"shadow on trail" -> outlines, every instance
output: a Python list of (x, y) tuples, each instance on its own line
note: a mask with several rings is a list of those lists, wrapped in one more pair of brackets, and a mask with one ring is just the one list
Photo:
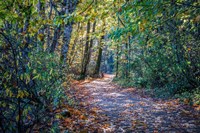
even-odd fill
[[(141, 96), (135, 88), (121, 88), (111, 82), (113, 75), (105, 75), (104, 79), (98, 79), (83, 83), (80, 85), (85, 88), (79, 92), (79, 97), (82, 101), (87, 103), (83, 105), (88, 111), (95, 108), (95, 112), (97, 113), (97, 117), (99, 117), (99, 123), (103, 123), (108, 126), (98, 127), (96, 128), (101, 128), (103, 132), (175, 132), (179, 133), (186, 132), (192, 132), (190, 133), (200, 132), (200, 121), (199, 116), (200, 116), (199, 112), (192, 109), (184, 106), (180, 104), (175, 100), (167, 101), (157, 101), (151, 98)], [(88, 122), (88, 128), (89, 128), (95, 125), (89, 122)]]

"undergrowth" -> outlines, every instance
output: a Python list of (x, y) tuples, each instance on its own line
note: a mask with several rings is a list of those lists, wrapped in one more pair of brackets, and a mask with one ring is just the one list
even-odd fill
[(200, 87), (197, 88), (193, 90), (191, 90), (180, 88), (180, 91), (177, 91), (177, 86), (173, 84), (164, 86), (165, 87), (156, 87), (152, 88), (148, 86), (145, 86), (145, 81), (142, 79), (136, 79), (132, 80), (124, 78), (114, 78), (113, 82), (114, 82), (121, 86), (122, 87), (135, 87), (139, 89), (145, 89), (146, 94), (150, 95), (156, 98), (163, 99), (179, 99), (180, 102), (185, 104), (194, 105), (200, 105)]

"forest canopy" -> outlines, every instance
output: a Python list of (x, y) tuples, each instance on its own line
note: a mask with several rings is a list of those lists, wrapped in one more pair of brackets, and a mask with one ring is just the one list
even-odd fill
[(64, 104), (70, 104), (70, 100), (65, 93), (71, 82), (71, 79), (84, 79), (88, 77), (101, 77), (103, 73), (111, 73), (116, 75), (114, 80), (120, 85), (151, 89), (160, 97), (168, 97), (187, 98), (193, 103), (200, 104), (200, 16), (200, 4), (198, 0), (95, 0), (1, 0), (0, 3), (0, 102), (0, 131), (7, 132), (27, 132), (33, 130), (36, 125), (43, 125), (38, 129), (57, 132), (58, 123), (52, 122), (52, 118), (56, 118), (54, 112)]

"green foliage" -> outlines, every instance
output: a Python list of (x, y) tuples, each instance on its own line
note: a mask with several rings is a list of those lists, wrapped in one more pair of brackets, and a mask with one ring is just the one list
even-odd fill
[[(58, 56), (53, 54), (49, 54), (45, 52), (37, 52), (36, 50), (32, 50), (35, 52), (30, 53), (28, 62), (24, 71), (20, 71), (18, 68), (17, 76), (13, 70), (10, 74), (8, 69), (5, 68), (9, 66), (3, 66), (4, 71), (3, 74), (4, 75), (3, 80), (0, 97), (1, 99), (0, 108), (1, 106), (1, 122), (5, 124), (1, 128), (5, 131), (11, 131), (16, 132), (18, 128), (17, 124), (20, 120), (20, 125), (21, 131), (25, 131), (32, 130), (33, 126), (39, 124), (45, 125), (51, 123), (51, 118), (54, 116), (53, 111), (57, 109), (66, 98), (65, 97), (64, 90), (62, 84), (64, 81), (64, 71), (60, 68)], [(49, 130), (46, 127), (39, 130), (45, 131), (43, 130)], [(4, 58), (0, 61), (4, 61)], [(5, 64), (5, 62), (0, 63)]]
[(114, 45), (116, 49), (116, 54), (120, 57), (116, 61), (116, 65), (118, 64), (117, 76), (121, 79), (126, 79), (131, 82), (140, 87), (153, 88), (159, 91), (159, 95), (166, 95), (170, 96), (187, 91), (189, 92), (200, 86), (200, 66), (200, 61), (198, 55), (200, 41), (199, 38), (199, 14), (200, 12), (198, 3), (195, 1), (190, 1), (190, 2), (182, 0), (183, 1), (129, 1), (123, 4), (119, 7), (120, 9), (116, 14), (118, 18), (118, 25), (113, 28), (109, 37), (117, 41)]
[(0, 77), (0, 127), (0, 131), (5, 132), (32, 132), (33, 129), (43, 132), (49, 132), (52, 125), (52, 121), (54, 117), (54, 111), (60, 107), (62, 103), (66, 103), (67, 99), (64, 93), (64, 88), (62, 84), (66, 81), (66, 68), (60, 62), (60, 54), (57, 52), (49, 52), (50, 46), (54, 37), (51, 33), (50, 27), (53, 28), (58, 28), (53, 26), (52, 16), (52, 12), (57, 16), (57, 12), (52, 9), (52, 5), (47, 5), (49, 9), (53, 10), (51, 13), (49, 12), (45, 14), (44, 5), (48, 2), (43, 0), (39, 1), (37, 0), (13, 1), (10, 0), (6, 1), (0, 1)]
[(193, 101), (194, 103), (200, 105), (200, 90), (198, 88), (195, 92), (194, 90), (194, 94)]
[[(66, 99), (62, 85), (65, 79), (67, 73), (66, 68), (68, 65), (72, 76), (81, 78), (80, 74), (83, 70), (85, 76), (100, 67), (101, 59), (104, 48), (114, 50), (110, 53), (115, 53), (115, 65), (117, 78), (115, 80), (124, 86), (133, 86), (150, 89), (154, 89), (156, 95), (160, 97), (167, 97), (177, 95), (177, 97), (189, 99), (199, 105), (200, 67), (200, 60), (199, 56), (200, 46), (200, 41), (199, 37), (200, 31), (200, 12), (199, 3), (195, 0), (168, 0), (164, 1), (156, 0), (129, 0), (125, 1), (119, 0), (106, 0), (100, 1), (96, 0), (82, 1), (72, 0), (60, 2), (61, 1), (33, 0), (19, 0), (15, 1), (10, 0), (0, 1), (0, 96), (0, 127), (3, 132), (29, 132), (34, 128), (39, 128), (41, 132), (46, 130), (48, 132), (59, 132), (58, 123), (52, 123), (53, 113)], [(52, 131), (46, 126), (53, 125)], [(110, 55), (105, 55), (102, 59), (109, 61), (105, 57)], [(75, 30), (72, 34), (72, 40), (71, 35), (73, 27)], [(78, 8), (75, 7), (79, 1)], [(110, 46), (106, 45), (108, 40)], [(109, 33), (110, 40), (107, 37)], [(97, 67), (94, 69), (95, 63)], [(71, 43), (68, 45), (71, 39)]]
[(200, 90), (198, 89), (195, 90), (191, 92), (184, 92), (180, 94), (176, 94), (175, 97), (175, 98), (179, 98), (181, 102), (183, 102), (187, 104), (194, 105), (200, 105)]
[(114, 78), (113, 82), (115, 82), (121, 86), (124, 87), (128, 87), (135, 86), (135, 84), (132, 80), (132, 82), (126, 79), (118, 78)]

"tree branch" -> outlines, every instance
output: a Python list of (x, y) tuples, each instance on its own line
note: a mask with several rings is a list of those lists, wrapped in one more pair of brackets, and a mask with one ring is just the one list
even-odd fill
[(94, 0), (83, 10), (83, 11), (78, 14), (81, 15), (91, 7), (91, 6), (94, 2)]

